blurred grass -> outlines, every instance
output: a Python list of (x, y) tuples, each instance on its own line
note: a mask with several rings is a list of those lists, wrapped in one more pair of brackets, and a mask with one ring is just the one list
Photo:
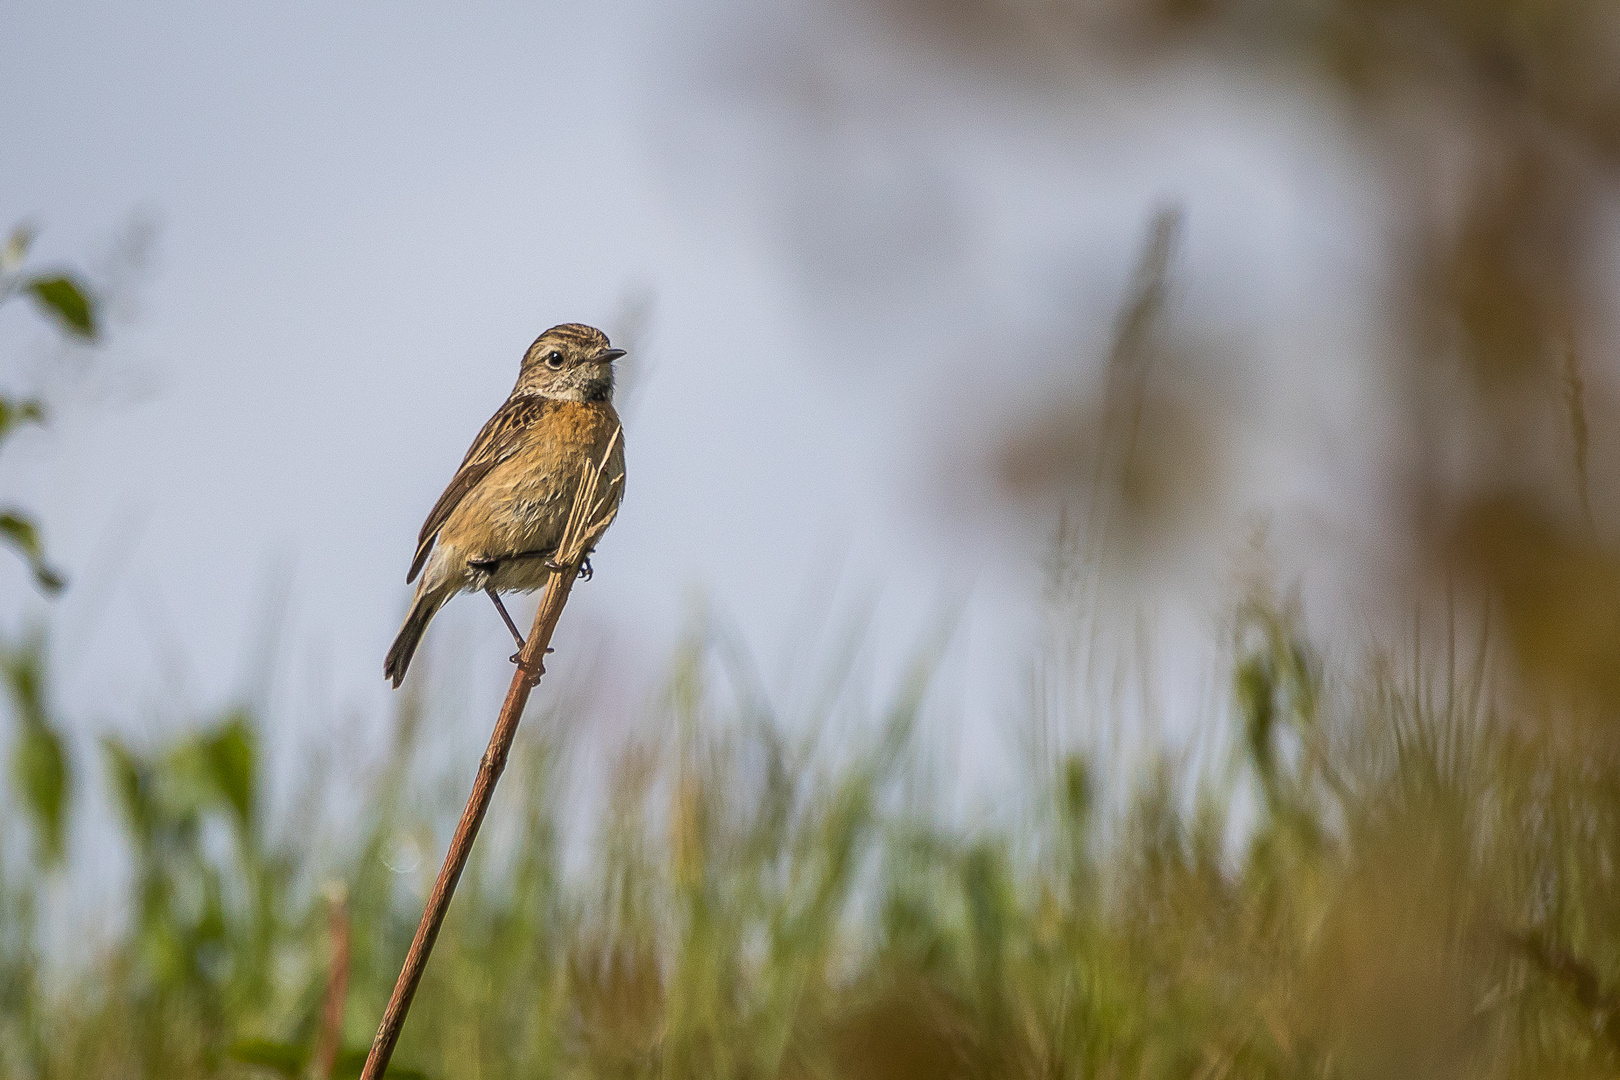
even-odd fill
[[(1619, 1063), (1620, 795), (1610, 742), (1506, 712), (1490, 688), (1488, 650), (1449, 648), (1334, 673), (1301, 634), (1296, 606), (1259, 595), (1240, 609), (1232, 671), (1234, 756), (1193, 768), (1165, 747), (1136, 767), (1064, 752), (1035, 761), (1020, 781), (1016, 810), (969, 828), (950, 824), (915, 733), (934, 670), (926, 655), (877, 714), (834, 723), (831, 714), (786, 732), (725, 641), (696, 641), (681, 652), (647, 731), (620, 755), (581, 867), (563, 857), (571, 789), (561, 716), (532, 716), (507, 785), (453, 907), (397, 1055), (397, 1076), (917, 1077), (1611, 1075)], [(266, 821), (259, 720), (237, 711), (184, 738), (143, 748), (108, 738), (103, 751), (131, 863), (129, 920), (84, 967), (67, 969), (42, 951), (35, 920), (60, 851), (8, 852), (0, 905), (0, 1074), (27, 1078), (307, 1075), (325, 1024), (342, 1044), (332, 1076), (356, 1075), (421, 904), (411, 885), (436, 865), (436, 850), (413, 869), (392, 854), (402, 840), (444, 829), (410, 793), (432, 786), (413, 745), (431, 702), (402, 707), (391, 757), (366, 792), (371, 816), (358, 832), (312, 820)], [(346, 958), (342, 1016), (323, 1006), (336, 954)]]

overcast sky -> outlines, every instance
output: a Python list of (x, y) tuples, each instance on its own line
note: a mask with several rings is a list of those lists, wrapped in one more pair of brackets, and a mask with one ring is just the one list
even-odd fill
[[(42, 325), (21, 309), (0, 311), (0, 345), (47, 375), (58, 410), (51, 428), (5, 447), (0, 491), (37, 510), (73, 588), (48, 606), (63, 708), (80, 725), (136, 724), (178, 702), (199, 716), (238, 695), (277, 582), (290, 588), (279, 722), (315, 728), (384, 717), (390, 698), (380, 667), (409, 595), (403, 579), (421, 521), (481, 424), (510, 390), (523, 349), (548, 324), (579, 320), (621, 332), (631, 300), (652, 297), (636, 391), (626, 410), (629, 481), (624, 509), (569, 608), (558, 644), (598, 641), (647, 688), (700, 595), (731, 617), (771, 671), (817, 594), (879, 595), (878, 635), (889, 661), (906, 653), (946, 602), (967, 604), (954, 678), (966, 713), (989, 725), (1015, 707), (1033, 643), (1041, 545), (975, 474), (977, 439), (1105, 355), (1110, 316), (1153, 207), (1178, 198), (1189, 211), (1183, 266), (1189, 298), (1260, 354), (1307, 345), (1319, 367), (1267, 369), (1275, 390), (1351, 399), (1364, 391), (1332, 368), (1332, 350), (1351, 348), (1331, 310), (1287, 315), (1355, 276), (1368, 249), (1341, 210), (1363, 196), (1331, 146), (1301, 135), (1316, 121), (1237, 88), (1191, 95), (1176, 81), (1128, 90), (1104, 77), (1039, 103), (893, 49), (883, 27), (830, 0), (775, 7), (716, 1), (706, 5), (57, 3), (0, 5), (0, 225), (27, 218), (40, 229), (38, 258), (95, 268), (132, 222), (154, 222), (150, 266), (133, 278), (131, 317), (64, 380)], [(474, 680), (491, 713), (510, 649), (487, 601), (463, 597), (435, 622), (428, 646), (490, 671)], [(1272, 482), (1309, 491), (1314, 464), (1296, 452)], [(1193, 593), (1189, 625), (1210, 632), (1219, 588)], [(5, 570), (9, 597), (26, 591), (22, 575)]]

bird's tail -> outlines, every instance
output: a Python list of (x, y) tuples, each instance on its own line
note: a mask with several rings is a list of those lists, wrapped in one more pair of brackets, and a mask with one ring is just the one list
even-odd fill
[(388, 652), (385, 662), (385, 676), (391, 680), (394, 689), (400, 686), (413, 655), (428, 624), (447, 598), (440, 593), (422, 593), (416, 597), (400, 631)]

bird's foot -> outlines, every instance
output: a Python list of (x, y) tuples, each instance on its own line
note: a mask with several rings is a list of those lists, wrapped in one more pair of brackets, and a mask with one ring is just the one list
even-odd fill
[[(579, 580), (588, 581), (594, 576), (594, 571), (590, 561), (590, 552), (587, 552), (576, 570), (577, 575)], [(569, 568), (565, 565), (557, 561), (554, 556), (548, 556), (544, 564), (546, 568), (555, 572), (560, 572)]]
[[(537, 660), (533, 669), (522, 668), (521, 649), (509, 657), (509, 661), (525, 671), (527, 683), (531, 688), (538, 685), (545, 672), (543, 657)], [(545, 655), (555, 652), (554, 648), (546, 648)]]

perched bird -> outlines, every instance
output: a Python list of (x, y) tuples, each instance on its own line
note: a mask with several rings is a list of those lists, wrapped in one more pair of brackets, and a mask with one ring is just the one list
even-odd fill
[(481, 430), (457, 472), (425, 520), (406, 582), (418, 580), (411, 609), (385, 660), (385, 674), (398, 688), (428, 623), (443, 604), (459, 591), (487, 591), (521, 649), (522, 638), (498, 597), (499, 591), (532, 591), (544, 586), (582, 475), (608, 457), (603, 480), (614, 482), (608, 496), (614, 509), (623, 492), (623, 441), (612, 399), (615, 360), (624, 355), (600, 330), (581, 324), (562, 324), (546, 331), (527, 349), (513, 393)]

